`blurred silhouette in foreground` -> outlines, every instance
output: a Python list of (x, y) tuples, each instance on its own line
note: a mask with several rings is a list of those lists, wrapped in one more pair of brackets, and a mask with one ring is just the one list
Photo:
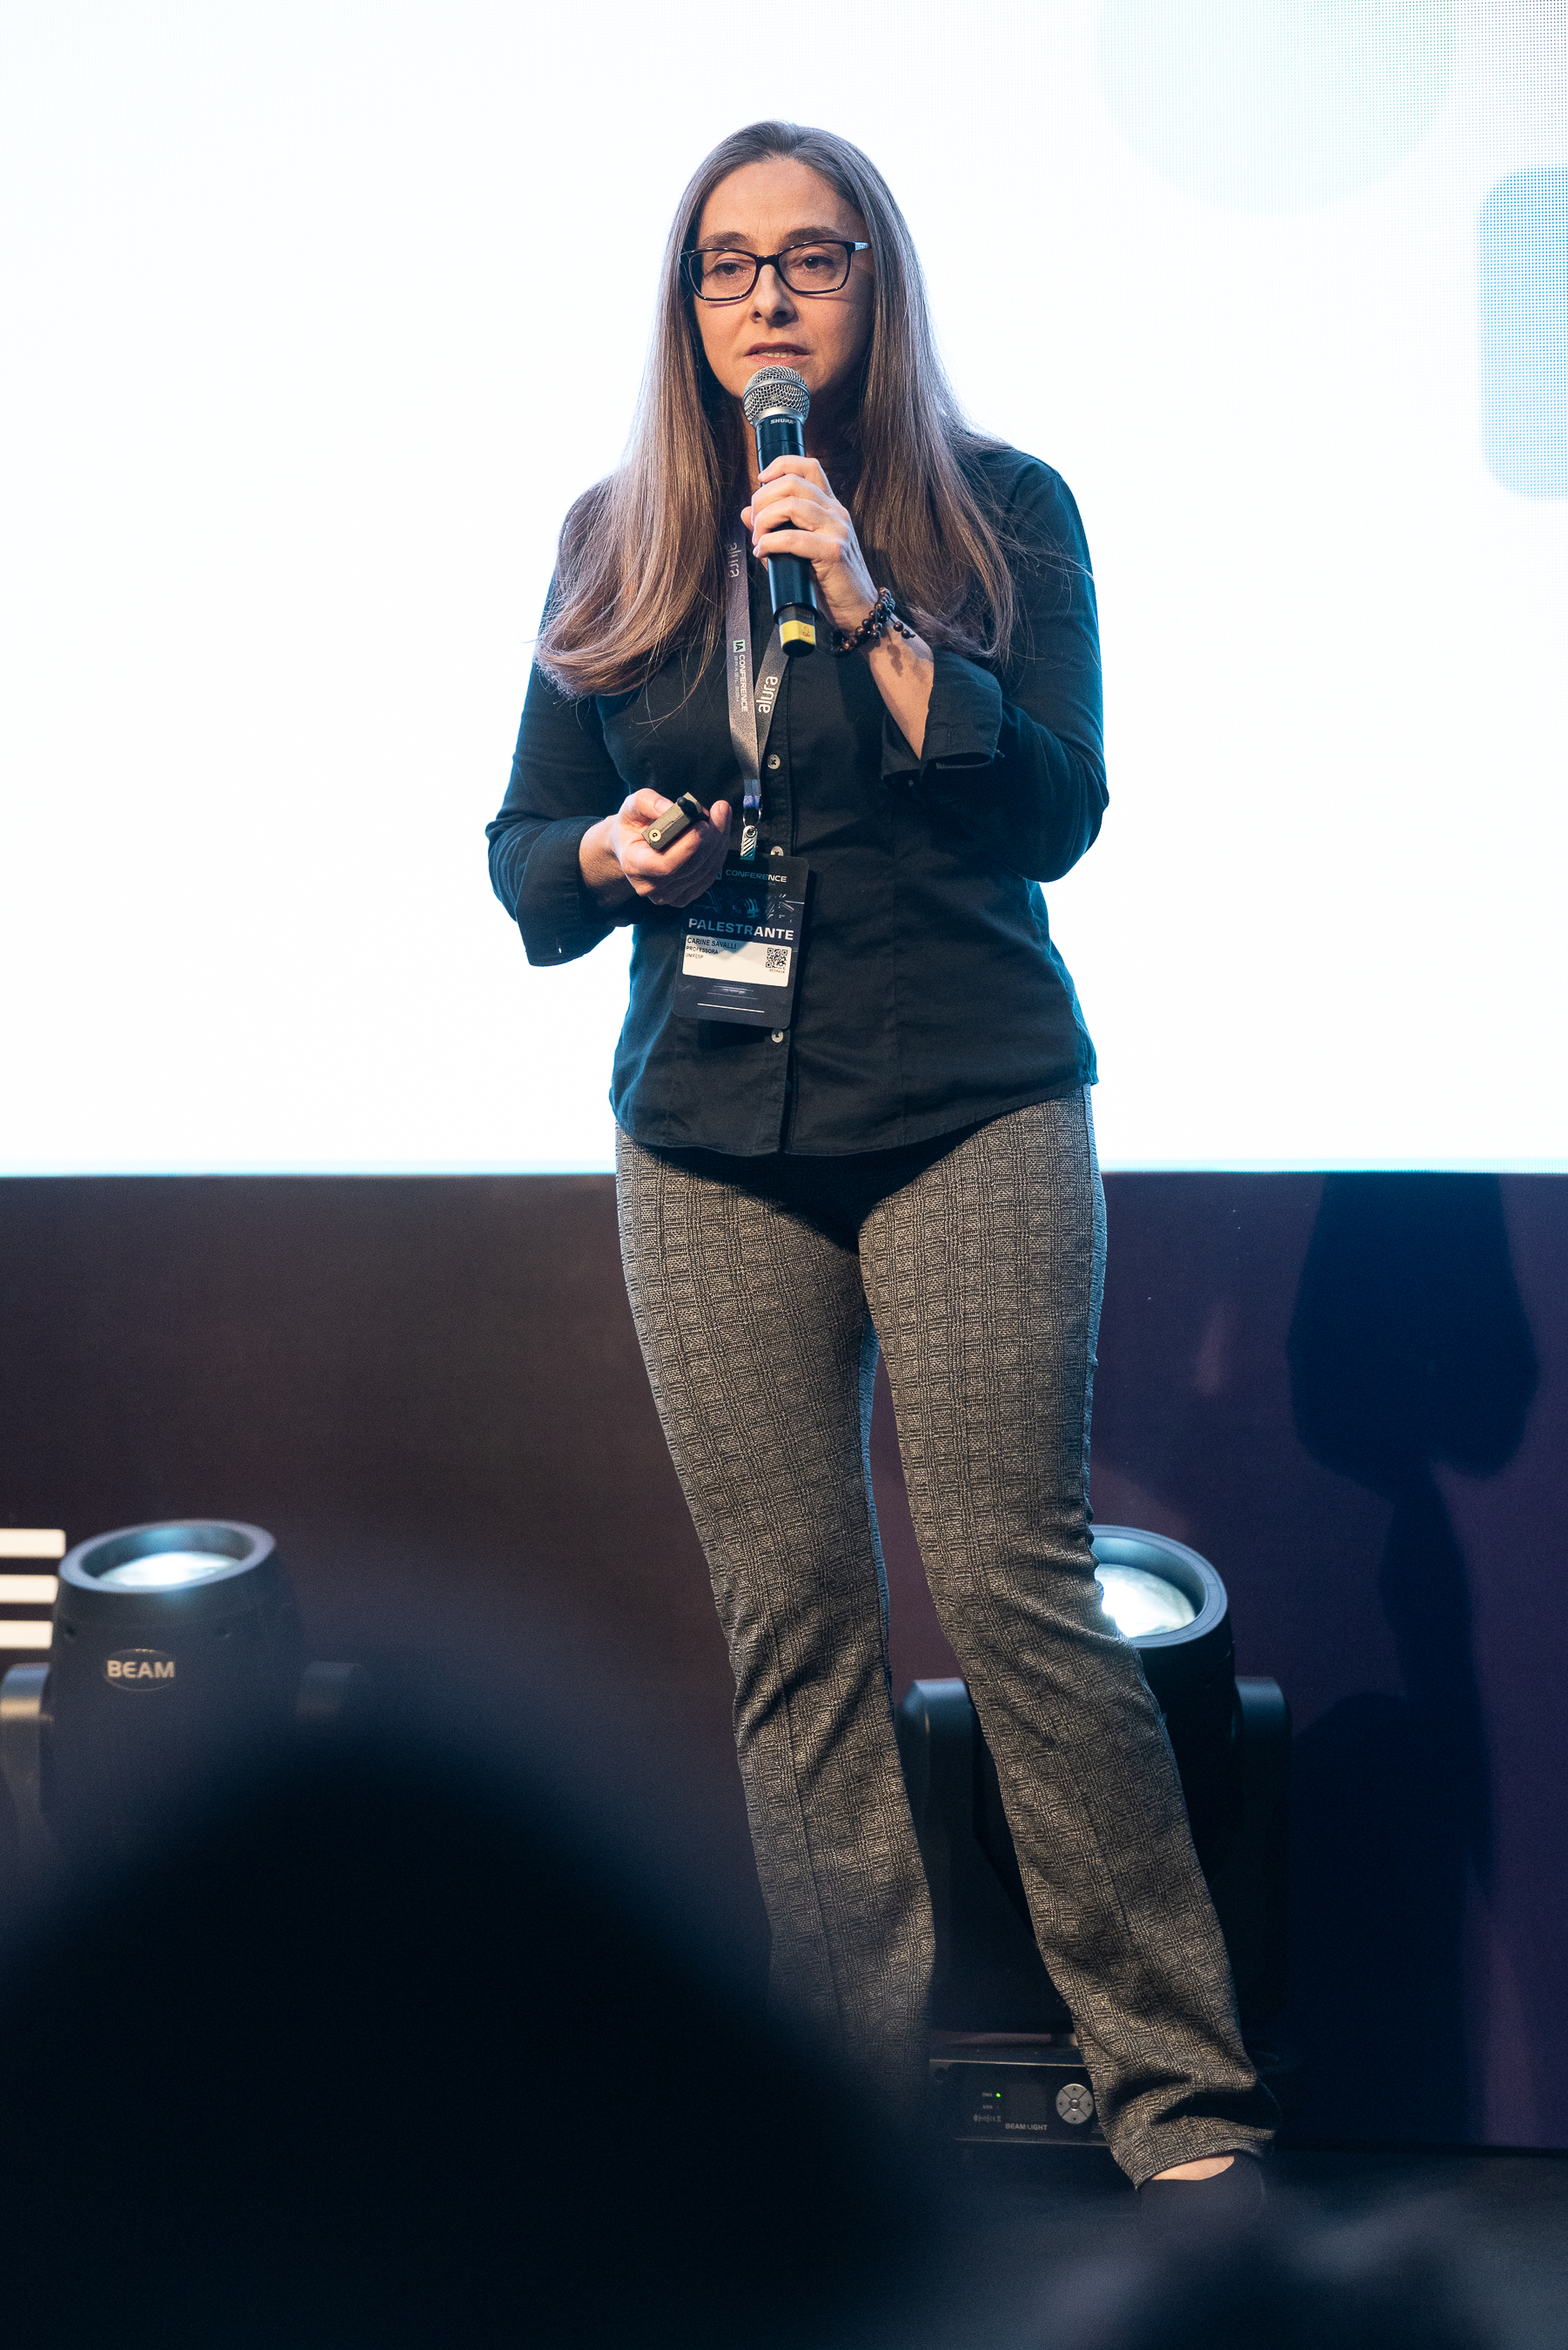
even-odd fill
[(9, 1950), (0, 1988), (10, 2116), (0, 2157), (0, 2251), (9, 2350), (394, 2350), (400, 2345), (815, 2345), (936, 2340), (932, 2240), (921, 2187), (866, 2112), (768, 2027), (704, 1940), (700, 1905), (671, 1890), (663, 1860), (615, 1843), (550, 1773), (477, 1734), (455, 1737), (400, 1705), (300, 1754), (240, 1768), (154, 1852), (67, 1895)]
[(1057, 2291), (1037, 2340), (1044, 2350), (1494, 2350), (1515, 2338), (1493, 2294), (1483, 2317), (1480, 2295), (1456, 2265), (1437, 2209), (1394, 2210), (1351, 2226), (1328, 2229), (1296, 2212), (1276, 2209), (1260, 2226), (1207, 2230), (1195, 2220), (1190, 2232), (1165, 2231), (1131, 2260), (1085, 2263)]

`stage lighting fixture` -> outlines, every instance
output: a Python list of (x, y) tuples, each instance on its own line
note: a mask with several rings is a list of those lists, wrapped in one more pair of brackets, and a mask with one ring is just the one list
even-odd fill
[(1194, 1550), (1168, 1537), (1109, 1524), (1093, 1530), (1092, 1544), (1105, 1611), (1137, 1648), (1149, 1686), (1163, 1713), (1179, 1764), (1195, 1845), (1206, 1873), (1212, 1873), (1225, 1856), (1240, 1822), (1241, 1711), (1226, 1591), (1215, 1568)]
[[(1199, 1854), (1228, 1944), (1244, 2023), (1265, 2024), (1282, 2005), (1285, 1947), (1289, 1714), (1276, 1682), (1236, 1678), (1226, 1591), (1213, 1565), (1183, 1544), (1137, 1529), (1107, 1525), (1095, 1529), (1092, 1542), (1106, 1613), (1134, 1645), (1168, 1726)], [(948, 2035), (1019, 2035), (1018, 2099), (1044, 2105), (1023, 2132), (1084, 2143), (1098, 2131), (1046, 2113), (1058, 2091), (1077, 2110), (1076, 2086), (1041, 2050), (1065, 2044), (1072, 2021), (1037, 1951), (995, 1768), (964, 1681), (916, 1681), (900, 1709), (896, 1727), (915, 1824), (932, 1892), (938, 1945), (932, 2022)], [(966, 2060), (950, 2051), (945, 2062), (961, 2068)]]
[(270, 1534), (254, 1525), (202, 1518), (127, 1527), (78, 1544), (60, 1563), (49, 1662), (14, 1667), (0, 1686), (0, 1768), (11, 1798), (24, 1873), (57, 1851), (71, 1857), (136, 1848), (182, 1787), (195, 1787), (214, 1763), (302, 1724), (316, 1728), (337, 1717), (358, 1669), (303, 1664), (303, 1636), (289, 1585)]
[(1154, 1633), (1179, 1630), (1194, 1621), (1197, 1612), (1191, 1601), (1170, 1581), (1138, 1567), (1104, 1564), (1097, 1565), (1096, 1578), (1102, 1595), (1102, 1607), (1124, 1636), (1133, 1639)]
[(184, 1588), (234, 1572), (237, 1560), (224, 1553), (174, 1550), (126, 1559), (104, 1570), (97, 1578), (98, 1587), (145, 1591), (162, 1591)]

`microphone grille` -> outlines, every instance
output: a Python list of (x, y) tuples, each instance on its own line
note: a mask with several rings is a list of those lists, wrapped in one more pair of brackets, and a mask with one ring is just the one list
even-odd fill
[(787, 365), (776, 364), (764, 365), (752, 375), (742, 393), (742, 405), (747, 422), (755, 427), (765, 416), (782, 414), (805, 420), (810, 409), (810, 394), (805, 380), (798, 372)]

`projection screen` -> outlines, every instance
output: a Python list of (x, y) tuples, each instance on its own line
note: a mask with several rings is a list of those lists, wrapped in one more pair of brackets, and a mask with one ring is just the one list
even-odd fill
[[(268, 8), (13, 0), (4, 28), (5, 597), (0, 871), (6, 1041), (3, 1172), (587, 1170), (609, 1165), (608, 1061), (627, 985), (625, 933), (568, 970), (533, 971), (485, 880), (483, 826), (500, 800), (562, 513), (620, 456), (643, 357), (661, 241), (680, 185), (718, 136), (764, 113), (825, 123), (863, 144), (889, 178), (920, 246), (948, 366), (975, 421), (1059, 467), (1084, 511), (1102, 603), (1111, 807), (1098, 846), (1048, 899), (1101, 1058), (1096, 1118), (1109, 1168), (1568, 1168), (1562, 886), (1568, 604), (1568, 16), (1561, 6), (1410, 0), (1077, 0), (798, 14), (282, 0)], [(564, 238), (614, 255), (603, 299), (564, 299), (556, 258)]]

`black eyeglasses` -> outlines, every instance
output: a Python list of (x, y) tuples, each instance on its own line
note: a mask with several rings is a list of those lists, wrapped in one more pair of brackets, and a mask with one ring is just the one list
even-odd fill
[(763, 267), (773, 265), (785, 286), (799, 295), (824, 295), (837, 292), (847, 282), (853, 255), (870, 250), (868, 242), (807, 240), (764, 257), (732, 247), (693, 249), (683, 254), (682, 260), (691, 289), (698, 298), (709, 302), (732, 302), (748, 297), (757, 283)]

